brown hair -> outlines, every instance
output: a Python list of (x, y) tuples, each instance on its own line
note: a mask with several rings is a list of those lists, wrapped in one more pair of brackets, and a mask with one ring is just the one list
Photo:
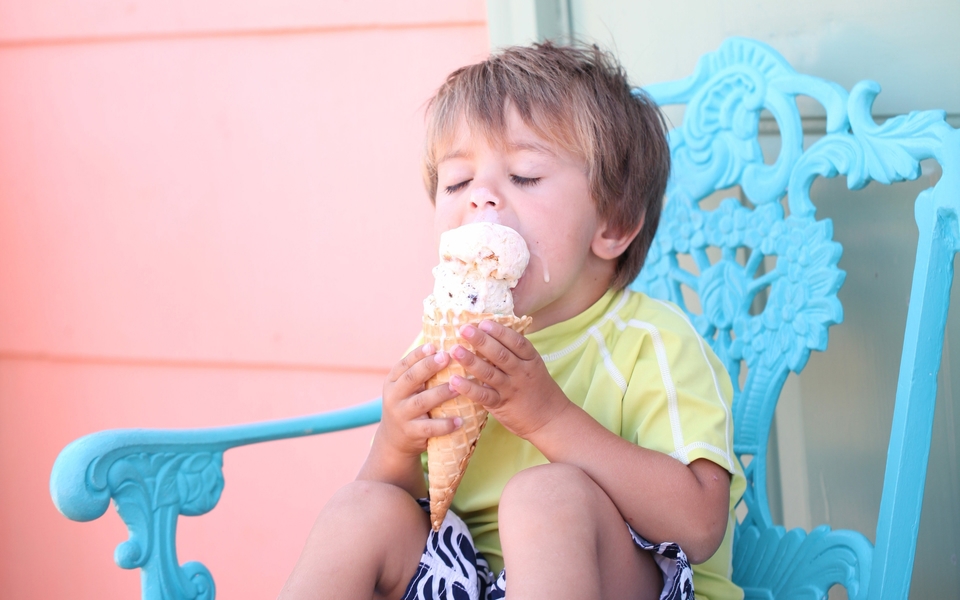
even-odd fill
[(632, 231), (643, 220), (639, 234), (619, 258), (611, 287), (618, 290), (629, 284), (640, 271), (658, 225), (670, 164), (665, 121), (657, 105), (641, 90), (631, 90), (624, 71), (614, 57), (595, 46), (558, 46), (548, 42), (527, 47), (508, 47), (480, 63), (463, 67), (451, 73), (427, 106), (427, 138), (423, 164), (424, 182), (432, 202), (437, 195), (437, 161), (453, 138), (462, 119), (490, 139), (500, 140), (505, 132), (507, 105), (515, 108), (526, 125), (544, 139), (582, 158), (586, 164), (590, 192), (600, 217), (618, 234)]

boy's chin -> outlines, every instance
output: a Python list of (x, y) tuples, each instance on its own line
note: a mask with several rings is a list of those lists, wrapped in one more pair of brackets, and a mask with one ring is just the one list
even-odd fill
[(531, 314), (531, 307), (530, 303), (526, 302), (525, 298), (514, 295), (514, 307), (513, 311), (515, 315), (519, 317), (525, 316)]
[(526, 316), (534, 317), (537, 312), (543, 308), (542, 302), (538, 303), (535, 298), (531, 298), (525, 294), (520, 294), (514, 296), (514, 314), (519, 317)]
[(533, 308), (531, 300), (528, 293), (526, 275), (522, 275), (517, 284), (512, 290), (514, 303), (514, 315), (521, 316), (530, 315)]

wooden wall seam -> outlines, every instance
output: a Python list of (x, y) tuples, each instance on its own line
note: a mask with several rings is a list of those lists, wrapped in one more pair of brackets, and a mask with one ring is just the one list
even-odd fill
[(228, 370), (326, 373), (387, 376), (389, 368), (375, 366), (265, 361), (198, 359), (183, 359), (148, 357), (93, 355), (61, 353), (10, 351), (0, 351), (0, 362), (39, 362), (63, 364), (133, 367), (173, 368), (181, 369)]
[(273, 27), (261, 29), (204, 30), (177, 32), (147, 32), (123, 34), (111, 34), (87, 36), (44, 37), (24, 39), (0, 39), (0, 50), (39, 47), (88, 45), (101, 44), (118, 44), (142, 42), (171, 41), (206, 39), (292, 36), (378, 31), (446, 29), (487, 27), (485, 20), (467, 21), (406, 23), (369, 23), (334, 25), (325, 26), (321, 25), (296, 27)]

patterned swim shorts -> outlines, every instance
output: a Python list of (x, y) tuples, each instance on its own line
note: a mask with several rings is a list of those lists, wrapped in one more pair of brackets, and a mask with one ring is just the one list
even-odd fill
[[(467, 527), (459, 517), (449, 510), (439, 532), (430, 531), (417, 571), (409, 583), (402, 600), (499, 600), (505, 597), (506, 577), (505, 569), (495, 578), (484, 556), (476, 550)], [(647, 541), (626, 524), (636, 545), (642, 549), (651, 552), (663, 575), (664, 585), (659, 600), (694, 600), (693, 585), (693, 573), (688, 560), (681, 548), (674, 543), (653, 544)], [(429, 502), (422, 499), (418, 503), (429, 513)]]

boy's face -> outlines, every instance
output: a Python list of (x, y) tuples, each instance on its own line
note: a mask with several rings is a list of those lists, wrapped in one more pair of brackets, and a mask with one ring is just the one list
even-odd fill
[(608, 257), (605, 228), (590, 197), (585, 162), (577, 156), (554, 147), (523, 123), (516, 110), (509, 110), (502, 146), (473, 131), (464, 122), (438, 164), (438, 189), (436, 198), (435, 227), (437, 234), (476, 221), (493, 221), (511, 227), (523, 236), (531, 253), (530, 264), (514, 291), (516, 315), (533, 315), (533, 329), (540, 329), (575, 316), (590, 306), (606, 291), (615, 270), (615, 258)]

